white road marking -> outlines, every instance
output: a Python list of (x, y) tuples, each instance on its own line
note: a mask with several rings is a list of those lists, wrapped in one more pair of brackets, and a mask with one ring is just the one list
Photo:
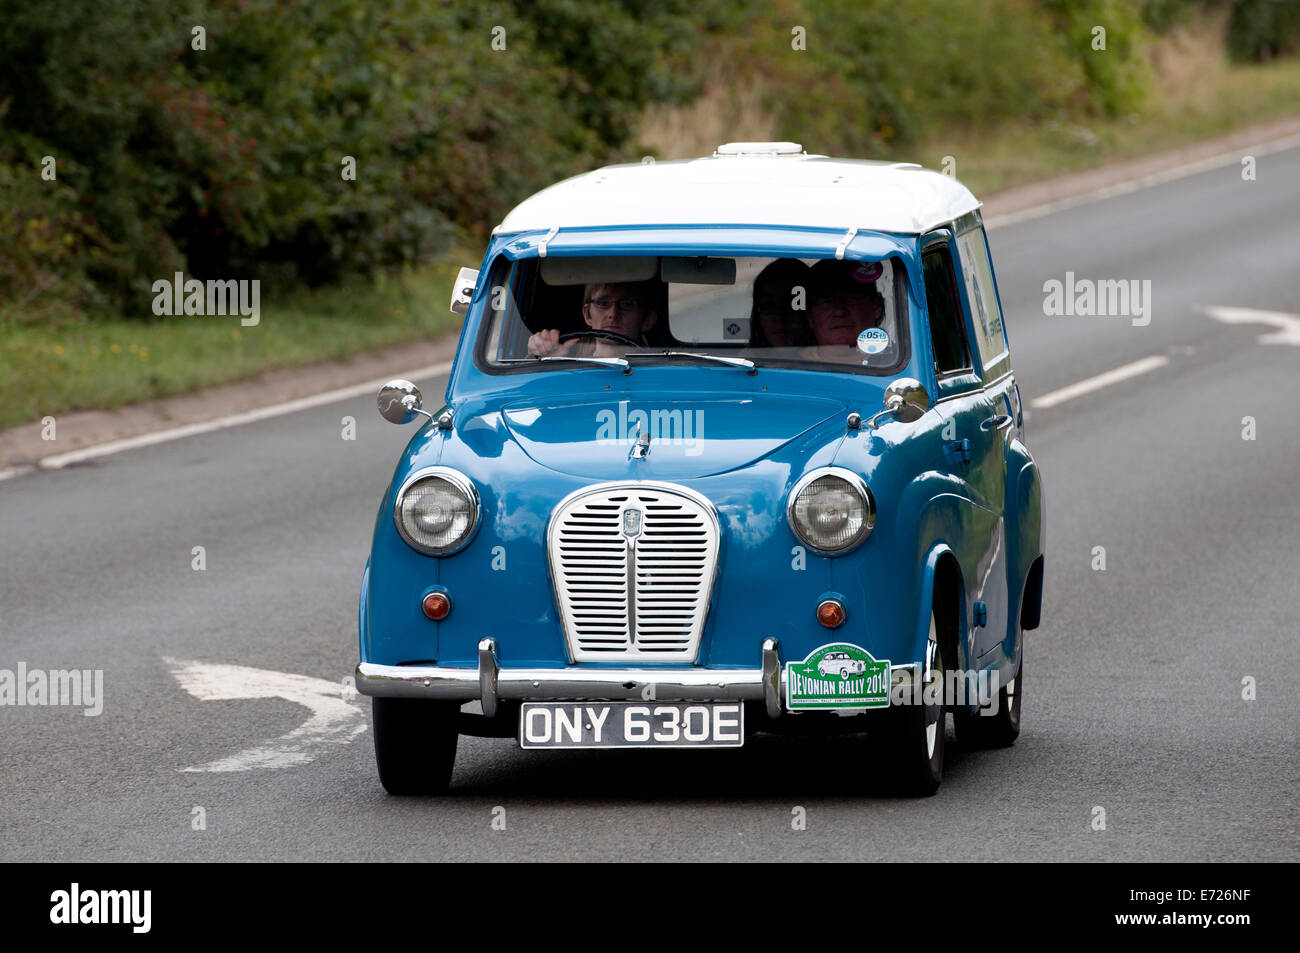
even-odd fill
[(153, 445), (195, 435), (233, 427), (340, 401), (373, 392), (393, 378), (402, 377), (410, 379), (434, 377), (447, 373), (451, 367), (450, 361), (414, 370), (269, 406), (183, 426), (108, 442), (83, 449), (41, 458), (36, 464), (43, 469), (54, 469), (127, 450)]
[(0, 469), (0, 480), (3, 480), (18, 476), (32, 471), (35, 467), (28, 465), (17, 465)]
[(1215, 306), (1203, 307), (1204, 313), (1221, 322), (1231, 324), (1262, 324), (1274, 326), (1279, 330), (1261, 335), (1257, 338), (1259, 344), (1287, 344), (1300, 347), (1300, 315), (1290, 313), (1231, 306)]
[(186, 772), (237, 772), (261, 769), (275, 769), (307, 764), (325, 752), (329, 745), (348, 744), (368, 729), (363, 709), (343, 699), (344, 685), (313, 677), (227, 664), (192, 662), (163, 658), (183, 689), (199, 700), (282, 698), (310, 708), (312, 714), (302, 725), (282, 737), (216, 761), (182, 769)]
[(1064, 387), (1030, 401), (1030, 407), (1037, 409), (1049, 408), (1108, 386), (1140, 375), (1169, 364), (1169, 357), (1162, 355), (1153, 355)]
[(1080, 194), (1003, 215), (986, 218), (984, 222), (986, 229), (998, 228), (1046, 216), (1058, 212), (1147, 188), (1226, 166), (1239, 165), (1245, 154), (1257, 157), (1300, 146), (1300, 133), (1279, 139), (1223, 153)]

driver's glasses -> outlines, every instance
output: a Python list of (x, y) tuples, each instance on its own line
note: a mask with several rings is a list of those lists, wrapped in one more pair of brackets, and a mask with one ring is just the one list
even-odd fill
[(585, 304), (592, 306), (601, 310), (611, 310), (615, 308), (624, 313), (635, 313), (638, 308), (638, 301), (631, 297), (624, 297), (615, 299), (606, 297), (586, 299)]

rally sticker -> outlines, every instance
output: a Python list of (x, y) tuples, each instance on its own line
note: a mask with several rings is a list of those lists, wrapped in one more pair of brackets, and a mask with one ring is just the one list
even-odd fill
[(889, 706), (890, 661), (874, 659), (868, 651), (854, 644), (836, 643), (817, 648), (801, 662), (789, 662), (786, 666), (786, 708), (792, 711), (830, 709), (865, 709)]
[(879, 353), (887, 348), (890, 340), (887, 332), (879, 328), (867, 328), (861, 332), (857, 339), (857, 346), (859, 350), (869, 355), (873, 355)]

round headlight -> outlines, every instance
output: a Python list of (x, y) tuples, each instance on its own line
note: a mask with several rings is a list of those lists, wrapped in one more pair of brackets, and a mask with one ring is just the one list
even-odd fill
[(472, 535), (478, 522), (479, 504), (477, 492), (473, 484), (461, 474), (448, 468), (436, 467), (420, 471), (408, 478), (399, 491), (395, 501), (394, 520), (400, 535), (412, 547), (425, 554), (439, 556), (451, 554), (465, 545)]
[(839, 468), (827, 468), (805, 476), (793, 489), (788, 510), (789, 523), (796, 536), (808, 546), (823, 553), (836, 554), (847, 552), (865, 540), (874, 526), (875, 514), (874, 500), (866, 482), (850, 471)]

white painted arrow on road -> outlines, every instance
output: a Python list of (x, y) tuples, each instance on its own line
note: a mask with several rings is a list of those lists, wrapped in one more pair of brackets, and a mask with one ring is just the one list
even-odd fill
[(1203, 310), (1211, 317), (1224, 323), (1235, 324), (1262, 324), (1277, 327), (1277, 331), (1261, 335), (1258, 339), (1259, 344), (1287, 344), (1300, 347), (1300, 315), (1273, 311), (1231, 306), (1207, 306)]
[(206, 701), (265, 698), (281, 698), (307, 707), (313, 713), (301, 726), (273, 741), (206, 764), (182, 769), (187, 772), (235, 772), (262, 769), (275, 769), (310, 763), (331, 745), (348, 744), (368, 729), (363, 709), (344, 699), (345, 685), (317, 678), (236, 665), (186, 661), (164, 658), (181, 687), (195, 698)]

